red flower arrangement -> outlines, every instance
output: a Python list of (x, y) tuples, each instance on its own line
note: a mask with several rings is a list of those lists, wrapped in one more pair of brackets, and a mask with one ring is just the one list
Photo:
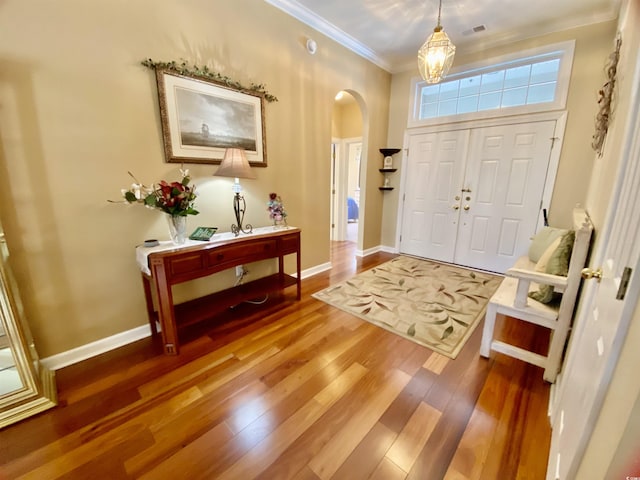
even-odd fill
[(189, 187), (190, 179), (188, 174), (188, 170), (181, 170), (182, 178), (181, 182), (173, 182), (169, 183), (163, 180), (150, 188), (138, 182), (131, 172), (127, 172), (135, 180), (130, 189), (121, 191), (126, 202), (143, 204), (148, 207), (160, 210), (172, 216), (196, 215), (200, 212), (194, 209), (194, 202), (197, 196), (195, 193), (195, 186)]

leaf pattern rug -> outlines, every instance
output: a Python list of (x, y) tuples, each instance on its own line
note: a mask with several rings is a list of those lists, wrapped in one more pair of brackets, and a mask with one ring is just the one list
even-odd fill
[(455, 358), (483, 316), (489, 300), (501, 282), (502, 277), (479, 271), (407, 256), (400, 256), (340, 283), (313, 294), (315, 298), (436, 351), (450, 358)]

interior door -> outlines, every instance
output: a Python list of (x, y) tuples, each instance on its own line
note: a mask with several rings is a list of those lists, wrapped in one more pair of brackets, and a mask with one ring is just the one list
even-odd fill
[(405, 200), (400, 247), (400, 252), (452, 263), (455, 250), (459, 213), (459, 202), (454, 199), (460, 196), (460, 189), (464, 176), (464, 160), (467, 156), (469, 137), (469, 130), (414, 135), (410, 135), (406, 178), (405, 185)]
[(531, 237), (535, 234), (546, 178), (556, 121), (545, 121), (474, 129), (471, 133), (470, 146), (462, 192), (462, 205), (454, 258), (454, 263), (467, 266), (501, 272), (511, 267), (518, 258), (526, 253)]
[[(640, 120), (637, 115), (639, 104), (635, 115), (630, 117), (635, 120), (635, 128), (629, 130), (630, 155), (625, 154), (602, 230), (598, 233), (598, 247), (590, 264), (594, 270), (601, 268), (601, 280), (588, 280), (567, 352), (567, 358), (559, 382), (558, 392), (553, 406), (552, 435), (547, 476), (548, 480), (576, 478), (577, 470), (597, 419), (621, 350), (630, 322), (638, 303), (640, 258), (640, 244), (637, 240), (640, 235), (640, 193)], [(626, 293), (620, 298), (627, 282)], [(625, 273), (631, 275), (625, 280)]]

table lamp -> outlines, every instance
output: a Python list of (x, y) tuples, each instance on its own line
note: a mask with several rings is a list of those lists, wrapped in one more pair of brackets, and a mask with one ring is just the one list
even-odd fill
[(242, 188), (239, 182), (240, 178), (256, 179), (256, 175), (252, 171), (243, 149), (235, 148), (228, 148), (225, 152), (223, 160), (214, 174), (216, 176), (231, 177), (235, 179), (232, 190), (235, 194), (233, 202), (236, 224), (231, 226), (231, 230), (236, 237), (242, 232), (246, 234), (252, 233), (252, 226), (249, 224), (243, 226), (244, 216), (246, 209), (246, 203), (244, 198), (241, 194)]

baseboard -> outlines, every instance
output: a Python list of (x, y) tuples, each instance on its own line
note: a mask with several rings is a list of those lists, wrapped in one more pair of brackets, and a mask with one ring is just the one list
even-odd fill
[[(51, 370), (57, 370), (107, 352), (150, 336), (150, 329), (148, 324), (130, 330), (113, 335), (70, 350), (41, 359), (42, 365)], [(301, 271), (301, 279), (307, 278), (317, 274), (331, 269), (331, 263), (329, 262)]]
[(391, 253), (397, 253), (397, 250), (391, 247), (381, 245), (377, 245), (379, 246), (374, 247), (364, 250), (356, 250), (356, 256), (361, 257), (366, 257), (366, 256), (380, 252)]
[(42, 365), (51, 370), (57, 370), (112, 350), (147, 337), (151, 335), (149, 324), (142, 326), (104, 338), (70, 350), (41, 359)]
[(304, 279), (320, 273), (331, 269), (332, 266), (330, 262), (328, 262), (323, 264), (303, 270), (301, 273), (301, 279)]

